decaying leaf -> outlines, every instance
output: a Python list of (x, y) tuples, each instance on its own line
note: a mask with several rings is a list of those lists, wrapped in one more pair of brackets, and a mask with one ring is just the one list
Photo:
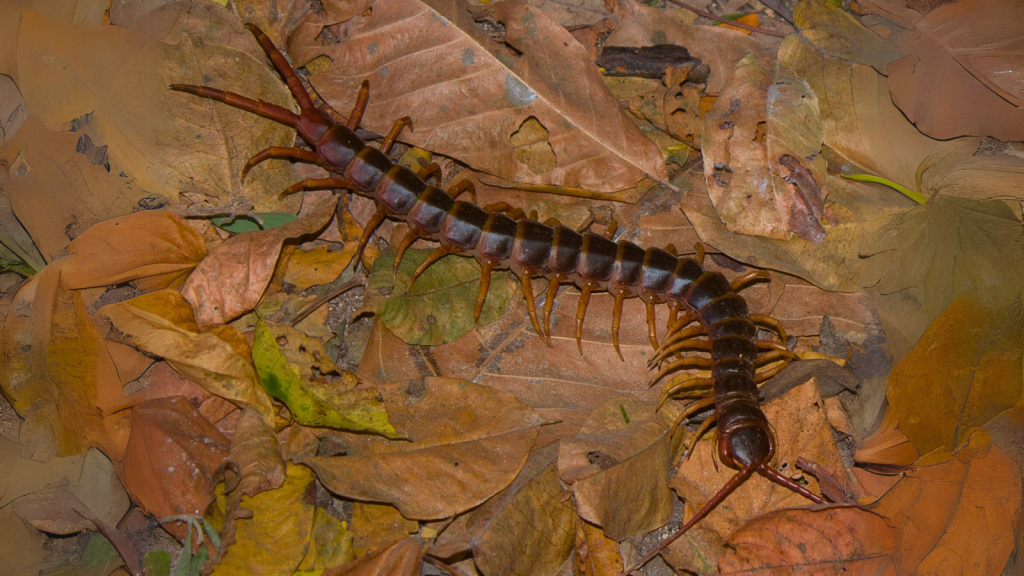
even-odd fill
[(293, 285), (296, 291), (301, 291), (313, 286), (326, 284), (336, 279), (348, 265), (354, 255), (356, 247), (356, 243), (347, 243), (342, 251), (333, 250), (326, 246), (317, 246), (309, 250), (298, 250), (289, 257), (284, 280)]
[[(382, 323), (403, 340), (411, 344), (438, 345), (457, 339), (474, 327), (473, 316), (481, 277), (479, 264), (469, 259), (457, 256), (449, 256), (432, 265), (410, 287), (409, 279), (430, 252), (423, 250), (410, 250), (404, 256), (397, 275), (393, 275), (394, 250), (384, 253), (375, 263), (367, 282), (364, 309), (375, 311)], [(489, 290), (478, 323), (482, 325), (492, 322), (505, 314), (508, 301), (514, 295), (508, 272), (492, 273)]]
[(248, 232), (234, 236), (215, 248), (196, 268), (182, 289), (182, 293), (196, 311), (196, 320), (201, 328), (206, 329), (232, 320), (254, 309), (262, 297), (273, 275), (284, 241), (315, 235), (333, 219), (337, 198), (329, 197), (321, 202), (307, 215), (293, 222), (277, 228), (256, 232)]
[(287, 405), (296, 421), (303, 425), (335, 428), (340, 430), (373, 432), (389, 438), (401, 438), (402, 434), (397, 433), (388, 420), (388, 413), (376, 390), (369, 388), (343, 391), (325, 396), (301, 378), (297, 370), (291, 366), (278, 347), (277, 340), (265, 322), (258, 320), (253, 338), (253, 359), (263, 387), (269, 394)]
[(424, 554), (428, 547), (428, 542), (416, 535), (396, 542), (352, 563), (324, 571), (322, 576), (418, 576), (421, 572)]
[[(233, 337), (239, 333), (226, 325), (216, 332), (201, 332), (195, 320), (191, 306), (178, 291), (162, 290), (101, 308), (100, 313), (108, 318), (123, 340), (136, 348), (162, 357), (178, 372), (213, 393), (242, 407), (251, 407), (258, 411), (268, 423), (273, 423), (273, 410), (270, 399), (260, 385), (259, 377), (252, 364), (248, 344)], [(237, 349), (232, 343), (240, 344)]]
[(1022, 396), (1022, 358), (1024, 340), (1020, 304), (994, 310), (963, 296), (954, 301), (929, 327), (911, 353), (894, 367), (890, 375), (888, 393), (890, 408), (899, 420), (901, 431), (907, 435), (921, 454), (939, 450), (957, 449), (968, 437), (972, 429), (979, 428), (1002, 411), (1012, 407)]
[(293, 573), (303, 560), (309, 547), (314, 523), (314, 480), (312, 472), (308, 468), (294, 464), (288, 464), (284, 483), (280, 488), (262, 492), (252, 497), (243, 497), (240, 502), (241, 507), (252, 512), (251, 518), (240, 518), (235, 521), (235, 543), (229, 547), (220, 563), (216, 565), (212, 574), (216, 576), (241, 576), (245, 575), (266, 576)]
[(879, 574), (891, 562), (898, 545), (898, 532), (876, 514), (854, 508), (833, 508), (819, 511), (803, 510), (781, 510), (764, 515), (747, 524), (729, 537), (729, 543), (736, 551), (719, 561), (720, 574), (738, 574), (762, 576), (801, 571), (822, 575), (857, 574)]
[[(326, 54), (332, 62), (310, 82), (337, 109), (350, 110), (362, 79), (368, 79), (374, 92), (380, 95), (375, 106), (373, 97), (362, 124), (384, 134), (398, 117), (414, 112), (416, 131), (402, 136), (417, 146), (450, 156), (508, 180), (543, 184), (552, 183), (608, 192), (634, 187), (646, 176), (665, 181), (665, 169), (659, 152), (620, 111), (617, 101), (606, 92), (600, 75), (581, 44), (539, 10), (521, 2), (495, 3), (490, 14), (504, 25), (504, 44), (494, 41), (479, 29), (461, 2), (440, 0), (425, 3), (391, 0), (374, 3), (372, 15), (359, 15), (345, 23), (344, 42), (324, 46), (316, 37), (323, 26), (311, 26), (306, 34), (291, 39), (288, 50), (300, 65)], [(512, 137), (531, 118), (548, 131), (547, 142), (555, 154), (554, 168), (538, 174), (534, 171), (548, 165), (519, 161)], [(391, 41), (398, 28), (417, 40), (399, 43)]]
[(352, 516), (352, 529), (354, 537), (354, 552), (359, 556), (364, 556), (393, 543), (415, 534), (419, 531), (419, 523), (405, 518), (401, 514), (395, 507), (385, 504), (377, 504), (354, 502)]
[(672, 513), (672, 495), (666, 482), (672, 445), (671, 421), (655, 411), (656, 405), (643, 403), (631, 398), (610, 399), (594, 410), (575, 438), (563, 439), (560, 446), (558, 467), (560, 478), (571, 487), (580, 517), (601, 527), (605, 535), (617, 541), (657, 528), (668, 522)]
[(582, 576), (615, 576), (621, 573), (624, 567), (622, 558), (619, 552), (618, 543), (611, 539), (606, 537), (601, 529), (581, 520), (577, 524), (575, 567), (575, 574)]
[(238, 465), (239, 480), (232, 493), (248, 496), (253, 496), (261, 492), (279, 488), (285, 480), (285, 467), (277, 437), (258, 412), (251, 409), (242, 410), (235, 427), (228, 459)]
[(379, 437), (350, 435), (346, 438), (351, 448), (346, 456), (308, 458), (301, 461), (315, 470), (321, 482), (334, 493), (358, 500), (390, 503), (409, 519), (433, 519), (446, 518), (476, 506), (510, 484), (523, 465), (536, 437), (541, 420), (535, 412), (506, 393), (454, 379), (429, 378), (408, 382), (398, 382), (376, 386), (385, 400), (391, 422), (411, 440), (390, 440)]
[(804, 81), (792, 77), (788, 69), (780, 68), (773, 76), (756, 56), (750, 55), (738, 63), (718, 99), (706, 116), (701, 147), (704, 157), (704, 171), (710, 197), (719, 215), (731, 230), (781, 239), (787, 238), (791, 232), (820, 244), (824, 240), (825, 231), (820, 222), (824, 214), (825, 161), (820, 155), (822, 137), (817, 98)]
[(159, 519), (182, 514), (198, 515), (203, 513), (214, 498), (214, 472), (228, 458), (230, 443), (217, 429), (198, 413), (186, 399), (179, 396), (150, 400), (132, 409), (131, 436), (121, 465), (124, 471), (125, 486), (132, 498), (143, 510)]
[(475, 564), (487, 576), (551, 576), (558, 573), (565, 564), (572, 550), (576, 520), (574, 511), (569, 503), (562, 500), (564, 492), (558, 479), (553, 450), (542, 450), (532, 454), (521, 472), (510, 486), (468, 515), (466, 529)]

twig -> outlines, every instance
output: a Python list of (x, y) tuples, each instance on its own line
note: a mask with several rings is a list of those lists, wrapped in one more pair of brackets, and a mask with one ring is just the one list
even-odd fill
[(319, 308), (345, 292), (353, 288), (364, 285), (366, 280), (366, 273), (360, 272), (346, 282), (322, 296), (302, 310), (297, 315), (290, 323), (291, 326), (295, 326)]

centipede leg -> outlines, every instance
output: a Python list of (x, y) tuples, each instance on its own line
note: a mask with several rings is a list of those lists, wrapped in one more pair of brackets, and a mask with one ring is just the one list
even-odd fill
[(419, 238), (423, 236), (423, 235), (418, 229), (414, 228), (407, 233), (399, 243), (396, 254), (393, 267), (393, 279), (392, 288), (394, 286), (397, 275), (397, 271), (407, 249)]
[(479, 323), (479, 319), (486, 299), (494, 263), (486, 259), (481, 266), (481, 274), (480, 285), (474, 310), (474, 322)]
[(705, 388), (707, 389), (688, 396), (694, 397), (709, 396), (712, 394), (713, 379), (709, 378), (695, 378), (681, 376), (669, 382), (662, 392), (662, 398), (659, 407), (669, 400), (677, 396), (681, 392), (688, 389), (694, 389)]
[(409, 285), (411, 286), (422, 273), (430, 266), (440, 259), (450, 254), (457, 252), (457, 250), (454, 246), (448, 245), (442, 245), (433, 251), (418, 267), (410, 279)]
[(241, 175), (241, 179), (244, 180), (248, 172), (256, 165), (268, 159), (286, 159), (315, 164), (326, 167), (324, 161), (318, 153), (298, 147), (268, 147), (251, 157), (244, 166)]
[(606, 239), (612, 240), (618, 228), (618, 224), (617, 220), (611, 220), (609, 223), (607, 228), (603, 235)]
[(290, 186), (280, 193), (279, 197), (284, 197), (297, 192), (309, 190), (331, 189), (340, 188), (350, 188), (354, 185), (348, 179), (338, 178), (323, 178), (319, 179), (305, 179)]
[(684, 446), (687, 453), (684, 462), (689, 459), (692, 454), (697, 443), (700, 439), (717, 420), (717, 413), (711, 415), (706, 419), (702, 423), (690, 441)]
[(532, 289), (531, 276), (528, 271), (523, 271), (521, 275), (521, 280), (522, 288), (526, 301), (528, 314), (534, 329), (544, 342), (550, 346), (550, 340), (545, 333), (541, 331), (539, 323)]
[(476, 203), (477, 199), (475, 185), (470, 180), (463, 180), (448, 189), (447, 192), (453, 199), (457, 199), (463, 192), (468, 192), (472, 201)]
[(383, 205), (380, 205), (367, 223), (364, 229), (355, 253), (353, 257), (353, 270), (357, 269), (361, 261), (361, 256), (373, 233), (385, 218), (387, 214), (386, 210)]
[(732, 280), (731, 285), (731, 289), (734, 293), (739, 291), (752, 282), (759, 280), (770, 280), (770, 276), (768, 272), (763, 270), (758, 270), (756, 271), (751, 271)]
[(711, 360), (706, 358), (691, 356), (687, 356), (672, 363), (662, 369), (655, 377), (650, 380), (652, 384), (657, 382), (666, 375), (671, 372), (680, 368), (688, 366), (706, 369), (711, 369), (715, 363)]
[(704, 265), (704, 260), (706, 251), (703, 243), (698, 241), (695, 245), (695, 255), (694, 259), (702, 266)]
[(551, 336), (550, 327), (550, 323), (553, 305), (555, 299), (559, 288), (560, 284), (565, 281), (565, 277), (560, 274), (553, 274), (549, 280), (549, 284), (543, 309), (544, 319), (544, 330), (549, 340)]
[(361, 84), (358, 92), (356, 101), (346, 124), (347, 128), (354, 131), (359, 125), (361, 121), (367, 105), (369, 96), (369, 81), (364, 79)]
[(576, 316), (575, 331), (575, 335), (580, 355), (582, 356), (582, 328), (584, 319), (592, 290), (592, 285), (586, 282), (581, 288), (580, 298)]
[(624, 300), (628, 292), (623, 289), (614, 290), (614, 300), (612, 322), (612, 338), (613, 346), (620, 360), (624, 361), (619, 344), (619, 331)]
[(524, 219), (526, 215), (521, 208), (515, 207), (503, 201), (499, 201), (485, 205), (482, 207), (485, 212), (500, 212), (504, 213), (514, 220)]
[(676, 354), (683, 350), (710, 350), (711, 346), (709, 340), (702, 340), (695, 338), (689, 338), (675, 341), (672, 345), (664, 348), (653, 360), (655, 364), (665, 359), (672, 354)]
[(672, 333), (661, 345), (656, 351), (654, 356), (648, 362), (648, 367), (652, 367), (656, 364), (670, 355), (680, 348), (672, 348), (676, 343), (690, 339), (695, 336), (706, 334), (706, 329), (702, 326), (697, 326)]
[(657, 336), (656, 319), (655, 298), (651, 296), (647, 296), (645, 299), (647, 327), (648, 327), (648, 337), (651, 344), (656, 351), (659, 347)]
[(782, 475), (776, 470), (763, 463), (757, 469), (758, 473), (772, 481), (791, 490), (792, 491), (801, 495), (818, 504), (826, 504), (825, 500), (792, 480)]
[(784, 349), (775, 349), (758, 356), (755, 361), (755, 366), (758, 367), (780, 360), (785, 360), (787, 364), (794, 360), (799, 359), (799, 355)]
[(420, 179), (425, 181), (434, 176), (439, 185), (442, 179), (442, 172), (440, 167), (436, 162), (432, 162), (428, 165), (417, 170), (417, 175)]
[(676, 419), (671, 429), (674, 430), (685, 420), (690, 416), (714, 405), (714, 398), (706, 398), (692, 403), (686, 406), (683, 411)]
[(404, 127), (409, 127), (412, 131), (412, 122), (410, 117), (406, 116), (396, 121), (389, 132), (385, 137), (380, 146), (380, 150), (385, 154), (389, 153), (399, 135)]
[(788, 337), (785, 330), (779, 321), (775, 318), (767, 315), (754, 314), (749, 317), (752, 322), (765, 326), (772, 329), (780, 336), (780, 340), (784, 345), (788, 343)]
[(756, 384), (762, 383), (770, 379), (778, 374), (781, 370), (785, 368), (786, 364), (783, 364), (755, 374), (754, 380)]

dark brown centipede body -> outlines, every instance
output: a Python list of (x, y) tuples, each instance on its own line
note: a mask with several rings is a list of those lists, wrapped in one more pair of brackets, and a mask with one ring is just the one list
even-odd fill
[[(315, 107), (294, 71), (266, 35), (255, 26), (248, 26), (285, 80), (301, 109), (300, 115), (278, 106), (204, 86), (172, 85), (172, 89), (214, 99), (294, 127), (313, 149), (273, 147), (259, 152), (244, 166), (243, 175), (264, 159), (281, 158), (317, 164), (340, 176), (303, 180), (284, 191), (343, 188), (373, 199), (378, 207), (364, 230), (354, 263), (375, 230), (386, 217), (405, 221), (411, 230), (398, 246), (395, 269), (409, 246), (419, 238), (434, 239), (441, 244), (415, 271), (413, 281), (431, 264), (447, 254), (471, 255), (481, 263), (482, 273), (476, 308), (477, 319), (487, 294), (492, 269), (509, 269), (520, 278), (531, 322), (536, 333), (549, 342), (551, 309), (560, 284), (574, 284), (581, 290), (574, 333), (582, 354), (581, 330), (591, 292), (607, 291), (613, 295), (612, 341), (619, 355), (618, 331), (624, 299), (639, 297), (646, 303), (649, 340), (657, 350), (650, 366), (664, 365), (653, 381), (685, 367), (709, 368), (712, 377), (669, 382), (663, 393), (664, 400), (681, 394), (702, 399), (690, 405), (680, 418), (714, 405), (714, 416), (705, 420), (694, 441), (717, 419), (718, 429), (717, 454), (724, 464), (739, 472), (662, 547), (705, 516), (733, 490), (755, 472), (819, 503), (824, 500), (772, 469), (770, 462), (775, 452), (775, 437), (759, 405), (757, 385), (781, 370), (781, 364), (758, 372), (756, 368), (775, 361), (784, 364), (796, 356), (785, 347), (785, 332), (775, 319), (749, 314), (746, 302), (736, 291), (750, 281), (766, 277), (760, 271), (729, 281), (722, 274), (704, 269), (701, 248), (696, 258), (676, 256), (674, 249), (642, 248), (631, 242), (572, 229), (552, 220), (541, 223), (506, 205), (480, 206), (456, 199), (463, 191), (473, 193), (472, 183), (459, 183), (446, 191), (430, 185), (423, 179), (438, 170), (430, 166), (418, 173), (394, 163), (386, 156), (402, 129), (412, 124), (408, 118), (398, 120), (377, 149), (369, 146), (355, 134), (369, 96), (365, 80), (346, 124), (335, 123), (327, 113)], [(550, 282), (543, 308), (543, 328), (538, 319), (531, 282), (541, 276)], [(669, 308), (669, 332), (659, 346), (655, 328), (655, 304), (666, 303)], [(756, 339), (757, 323), (777, 331), (783, 343)], [(705, 350), (711, 357), (680, 356), (681, 350)]]

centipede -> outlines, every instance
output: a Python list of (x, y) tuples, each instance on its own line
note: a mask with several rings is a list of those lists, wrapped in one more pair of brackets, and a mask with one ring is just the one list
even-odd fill
[[(445, 189), (427, 183), (441, 171), (435, 164), (416, 171), (391, 161), (388, 155), (403, 129), (413, 127), (410, 117), (399, 118), (375, 148), (356, 135), (369, 99), (369, 82), (362, 82), (353, 108), (344, 124), (316, 105), (298, 75), (268, 36), (252, 23), (246, 25), (287, 85), (301, 112), (297, 114), (284, 107), (207, 86), (172, 84), (171, 89), (227, 104), (294, 128), (309, 147), (269, 147), (255, 154), (244, 166), (241, 177), (266, 159), (281, 159), (315, 164), (329, 171), (331, 177), (305, 179), (289, 187), (282, 195), (317, 189), (342, 189), (373, 200), (377, 207), (362, 232), (353, 262), (355, 267), (374, 232), (386, 218), (405, 222), (410, 230), (399, 243), (394, 264), (395, 274), (408, 248), (419, 239), (435, 240), (440, 245), (415, 269), (411, 283), (440, 258), (452, 254), (474, 257), (481, 265), (481, 280), (474, 313), (478, 322), (493, 270), (508, 269), (519, 279), (533, 330), (550, 346), (552, 305), (561, 286), (574, 285), (581, 291), (575, 317), (575, 340), (582, 355), (582, 328), (591, 294), (604, 291), (613, 295), (612, 345), (622, 359), (618, 335), (624, 300), (639, 297), (646, 306), (648, 337), (655, 350), (648, 367), (660, 369), (651, 379), (652, 385), (683, 369), (696, 368), (711, 372), (709, 377), (676, 376), (663, 387), (662, 400), (685, 397), (695, 399), (676, 420), (677, 426), (693, 413), (714, 409), (702, 423), (691, 444), (717, 422), (716, 458), (737, 472), (685, 523), (627, 572), (644, 564), (706, 516), (752, 475), (758, 474), (820, 505), (826, 500), (772, 468), (777, 437), (760, 407), (758, 385), (772, 377), (797, 356), (787, 348), (787, 334), (776, 318), (752, 313), (739, 291), (751, 282), (767, 279), (766, 271), (754, 271), (731, 280), (704, 267), (702, 245), (693, 256), (680, 256), (673, 246), (645, 249), (629, 241), (614, 238), (615, 222), (603, 233), (571, 228), (552, 218), (543, 222), (503, 202), (480, 207), (474, 202), (457, 199), (466, 192), (475, 200), (474, 184), (465, 180)], [(655, 310), (658, 303), (667, 305), (669, 316), (665, 340), (658, 342)], [(543, 321), (539, 319), (532, 282), (544, 278), (548, 283), (542, 311)], [(757, 338), (759, 326), (774, 331), (781, 341)], [(695, 349), (708, 356), (682, 354)]]

